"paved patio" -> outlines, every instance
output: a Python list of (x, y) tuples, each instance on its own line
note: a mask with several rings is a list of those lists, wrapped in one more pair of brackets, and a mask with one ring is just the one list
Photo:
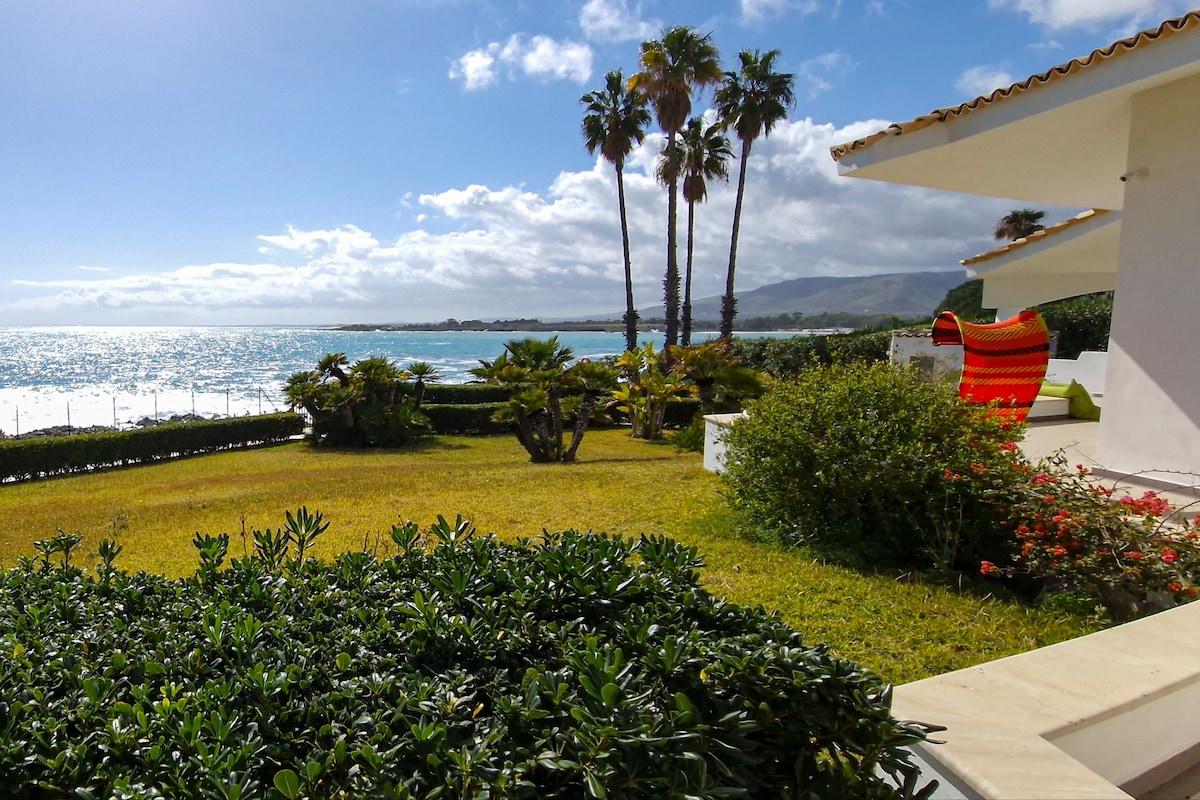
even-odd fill
[[(1069, 467), (1078, 464), (1093, 468), (1104, 467), (1096, 461), (1096, 440), (1099, 424), (1091, 421), (1068, 419), (1032, 423), (1028, 425), (1024, 439), (1020, 444), (1027, 456), (1034, 460), (1047, 457), (1060, 450), (1065, 454)], [(1167, 489), (1160, 483), (1141, 480), (1136, 476), (1104, 478), (1105, 483), (1116, 488), (1120, 494), (1127, 493), (1139, 498), (1145, 491), (1154, 490), (1167, 499), (1186, 516), (1191, 517), (1200, 511), (1200, 477), (1193, 478), (1193, 486)], [(1187, 476), (1180, 475), (1180, 481), (1186, 480)]]

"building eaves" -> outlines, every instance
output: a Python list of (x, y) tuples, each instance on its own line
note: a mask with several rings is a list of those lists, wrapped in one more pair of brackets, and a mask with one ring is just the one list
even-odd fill
[(1008, 87), (995, 90), (990, 94), (959, 105), (938, 109), (907, 122), (896, 123), (881, 131), (831, 148), (831, 154), (835, 162), (848, 153), (866, 148), (885, 138), (914, 132), (942, 122), (949, 121), (986, 107), (1021, 96), (1029, 92), (1096, 67), (1135, 50), (1143, 50), (1180, 33), (1200, 28), (1200, 11), (1191, 11), (1183, 16), (1165, 21), (1158, 27), (1118, 41), (1108, 46), (1094, 51), (1087, 56), (1075, 59)]
[(961, 264), (968, 267), (983, 262), (991, 260), (1018, 250), (1031, 243), (1041, 241), (1048, 237), (1052, 236), (1110, 213), (1109, 211), (1093, 209), (1081, 213), (1071, 218), (1034, 233), (1027, 237), (1015, 240), (1005, 245), (990, 251), (962, 260)]

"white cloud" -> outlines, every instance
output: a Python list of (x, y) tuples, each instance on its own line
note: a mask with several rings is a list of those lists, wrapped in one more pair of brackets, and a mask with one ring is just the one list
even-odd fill
[(632, 13), (629, 9), (627, 0), (588, 0), (580, 10), (579, 23), (586, 39), (601, 42), (642, 41), (654, 38), (663, 25), (660, 20), (642, 20), (640, 5)]
[(958, 90), (971, 99), (988, 95), (998, 88), (1006, 88), (1015, 82), (1013, 76), (1001, 67), (981, 65), (969, 68), (963, 72), (955, 85)]
[(813, 99), (818, 95), (833, 88), (834, 84), (831, 80), (835, 73), (843, 73), (852, 67), (853, 63), (845, 53), (836, 51), (822, 54), (801, 63), (797, 71), (797, 75), (802, 84), (808, 84), (808, 98)]
[(99, 272), (108, 272), (111, 270), (106, 267), (102, 267), (83, 265), (79, 265), (77, 268), (82, 271)]
[[(547, 36), (534, 36), (530, 41), (519, 53), (521, 67), (526, 74), (533, 77), (573, 80), (580, 83), (588, 81), (592, 73), (593, 52), (588, 45), (572, 42), (559, 42)], [(514, 36), (509, 42), (515, 44), (518, 38)]]
[(1025, 14), (1031, 22), (1055, 30), (1077, 27), (1098, 28), (1106, 26), (1119, 26), (1132, 31), (1182, 13), (1188, 9), (1188, 3), (1177, 0), (988, 0), (991, 8), (1012, 11)]
[(884, 15), (885, 11), (885, 5), (883, 0), (869, 0), (866, 6), (866, 12), (870, 14)]
[(448, 75), (453, 79), (463, 81), (465, 89), (469, 91), (489, 88), (497, 79), (497, 65), (506, 66), (509, 79), (522, 75), (543, 80), (561, 79), (584, 83), (592, 74), (594, 53), (587, 44), (556, 40), (550, 37), (538, 35), (526, 40), (522, 34), (514, 34), (505, 43), (493, 42), (484, 47), (467, 53), (454, 62)]
[[(611, 166), (599, 158), (587, 170), (563, 172), (545, 189), (469, 185), (421, 195), (413, 201), (441, 233), (416, 227), (385, 241), (351, 223), (316, 231), (295, 228), (257, 238), (265, 252), (248, 263), (195, 264), (164, 272), (50, 281), (24, 280), (14, 288), (19, 299), (0, 302), (1, 315), (13, 324), (58, 318), (78, 323), (201, 318), (212, 324), (303, 319), (317, 323), (579, 315), (623, 309), (623, 269), (614, 175)], [(854, 275), (957, 268), (959, 259), (989, 249), (993, 222), (1010, 208), (1009, 202), (840, 178), (827, 148), (886, 127), (887, 121), (869, 120), (841, 128), (806, 119), (780, 122), (770, 137), (757, 142), (749, 163), (738, 263), (739, 290), (809, 275)], [(665, 254), (666, 195), (651, 177), (662, 136), (653, 135), (626, 160), (626, 191), (636, 299), (643, 309), (659, 305)], [(713, 296), (722, 292), (736, 182), (709, 186), (709, 201), (696, 209), (695, 297)], [(686, 211), (680, 214), (680, 259), (685, 254)]]
[(498, 45), (492, 43), (488, 48), (471, 51), (460, 57), (452, 66), (449, 73), (450, 79), (462, 79), (464, 83), (464, 88), (469, 91), (487, 88), (494, 83), (496, 76), (493, 68), (496, 59), (493, 54), (493, 48), (498, 49)]
[(749, 23), (759, 22), (766, 19), (780, 16), (788, 12), (794, 12), (801, 15), (807, 15), (817, 12), (821, 7), (821, 3), (816, 0), (740, 0), (742, 21)]

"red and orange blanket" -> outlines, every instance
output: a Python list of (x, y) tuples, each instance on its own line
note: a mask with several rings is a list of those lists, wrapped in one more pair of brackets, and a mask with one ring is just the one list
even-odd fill
[(1011, 318), (991, 324), (974, 324), (958, 319), (951, 311), (943, 312), (934, 320), (932, 342), (936, 345), (961, 345), (964, 350), (964, 364), (959, 386), (960, 396), (969, 403), (980, 404), (996, 403), (994, 414), (1020, 423), (1025, 420), (1043, 382), (1049, 360), (1049, 334), (1045, 322), (1036, 311), (1026, 310)]

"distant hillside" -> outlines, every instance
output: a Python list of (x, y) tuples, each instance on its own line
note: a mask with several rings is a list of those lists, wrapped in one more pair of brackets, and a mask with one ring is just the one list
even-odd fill
[[(808, 315), (840, 312), (894, 315), (900, 317), (917, 317), (930, 316), (949, 290), (966, 281), (964, 270), (934, 272), (900, 273), (860, 277), (813, 277), (796, 279), (768, 285), (750, 291), (737, 293), (739, 317), (768, 316), (785, 313), (802, 313)], [(693, 300), (693, 319), (712, 320), (719, 319), (721, 298), (716, 296)], [(642, 318), (662, 317), (662, 305), (640, 308)], [(611, 317), (618, 320), (621, 315), (617, 313)]]

